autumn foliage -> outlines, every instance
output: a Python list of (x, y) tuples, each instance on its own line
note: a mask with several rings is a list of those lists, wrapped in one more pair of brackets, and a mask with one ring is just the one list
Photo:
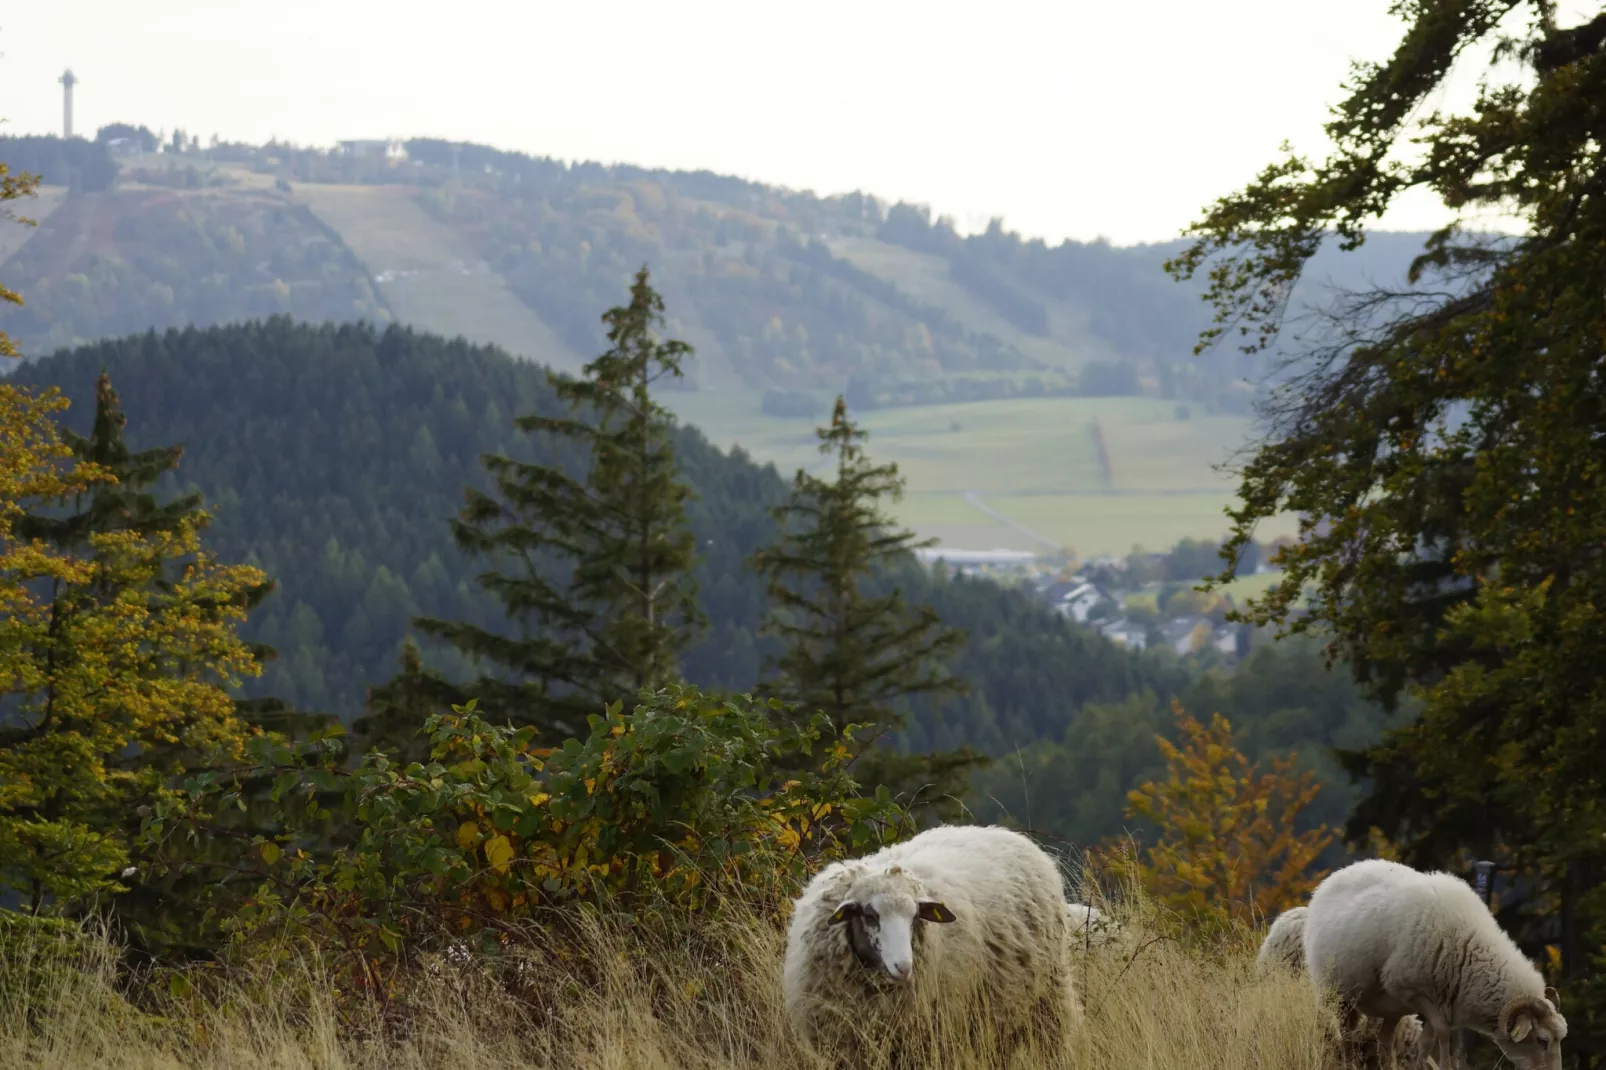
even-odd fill
[(220, 565), (199, 549), (197, 523), (188, 520), (165, 532), (105, 531), (89, 535), (86, 546), (71, 550), (17, 534), (22, 518), (116, 481), (108, 470), (73, 457), (53, 419), (67, 404), (58, 394), (0, 386), (0, 676), (5, 715), (0, 722), (0, 893), (15, 890), (32, 909), (116, 888), (116, 875), (130, 860), (131, 811), (165, 791), (169, 778), (206, 751), (238, 750), (245, 736), (227, 689), (258, 670), (257, 662), (236, 634), (242, 592), (263, 581), (256, 569)]
[(1299, 817), (1321, 791), (1314, 772), (1298, 770), (1295, 756), (1273, 757), (1266, 765), (1251, 763), (1234, 745), (1229, 720), (1217, 712), (1205, 726), (1174, 703), (1179, 729), (1178, 744), (1159, 736), (1158, 743), (1168, 766), (1165, 780), (1147, 782), (1128, 795), (1129, 816), (1145, 821), (1154, 841), (1136, 858), (1118, 848), (1105, 849), (1105, 860), (1133, 875), (1158, 904), (1207, 927), (1239, 922), (1257, 922), (1303, 902), (1323, 874), (1313, 871), (1314, 863), (1335, 837), (1326, 825), (1299, 831)]

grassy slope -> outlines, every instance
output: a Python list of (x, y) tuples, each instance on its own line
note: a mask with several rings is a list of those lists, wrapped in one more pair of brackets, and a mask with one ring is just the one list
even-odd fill
[(1091, 359), (1110, 359), (1118, 355), (1088, 333), (1085, 313), (1063, 302), (1048, 300), (1050, 335), (1042, 338), (1020, 330), (951, 278), (944, 258), (871, 238), (843, 238), (829, 243), (833, 253), (860, 269), (888, 281), (916, 299), (942, 309), (949, 315), (972, 330), (988, 333), (1053, 366), (1075, 368)]
[(441, 225), (417, 207), (407, 188), (392, 186), (367, 187), (295, 184), (295, 196), (338, 233), (368, 269), (400, 321), (449, 337), (463, 336), (473, 343), (497, 345), (511, 353), (567, 370), (577, 369), (581, 362), (530, 308), (508, 291), (505, 281), (478, 259), (450, 228)]
[[(40, 186), (33, 198), (11, 203), (8, 207), (17, 217), (29, 219), (37, 223), (43, 223), (66, 200), (67, 188), (63, 186)], [(7, 225), (0, 227), (0, 266), (2, 266), (26, 244), (38, 231), (37, 227)]]
[[(160, 976), (144, 984), (161, 1017), (134, 1014), (120, 989), (111, 947), (91, 938), (76, 955), (49, 963), (21, 948), (0, 948), (0, 1065), (61, 1069), (282, 1070), (323, 1067), (347, 1070), (536, 1070), (825, 1070), (832, 1064), (806, 1051), (787, 1019), (779, 981), (785, 939), (775, 918), (740, 912), (702, 925), (706, 931), (691, 941), (623, 933), (614, 925), (584, 928), (579, 948), (562, 957), (515, 931), (509, 954), (535, 982), (501, 987), (477, 971), (448, 969), (405, 977), (408, 998), (391, 1006), (390, 1030), (379, 1029), (378, 1009), (335, 996), (315, 965), (292, 963), (276, 981), (250, 969), (214, 970), (195, 989), (215, 996), (169, 996)], [(1008, 1061), (982, 1047), (991, 1031), (967, 1021), (933, 1052), (917, 1031), (903, 1037), (921, 1064), (967, 1070), (1008, 1066), (1022, 1070), (1193, 1070), (1203, 1066), (1336, 1070), (1340, 1067), (1326, 1027), (1331, 1017), (1302, 976), (1284, 970), (1260, 979), (1253, 968), (1257, 933), (1241, 933), (1212, 948), (1170, 940), (1126, 905), (1112, 905), (1129, 934), (1111, 947), (1076, 950), (1080, 1016), (1062, 1052), (1023, 1052)], [(873, 1038), (865, 1070), (885, 1070), (886, 1037)]]

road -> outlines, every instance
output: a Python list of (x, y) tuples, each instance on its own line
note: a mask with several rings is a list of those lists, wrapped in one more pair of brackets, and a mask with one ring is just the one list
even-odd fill
[(1044, 536), (995, 510), (982, 501), (977, 491), (968, 490), (963, 493), (967, 503), (1013, 529), (1057, 551), (1061, 548), (1061, 544)]

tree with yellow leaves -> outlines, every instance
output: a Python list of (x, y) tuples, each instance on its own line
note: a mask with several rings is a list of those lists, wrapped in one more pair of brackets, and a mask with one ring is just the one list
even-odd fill
[[(37, 177), (26, 173), (12, 175), (6, 164), (0, 161), (0, 220), (8, 219), (30, 226), (33, 221), (16, 216), (3, 206), (8, 202), (33, 195), (38, 183)], [(0, 357), (19, 355), (16, 347), (4, 332), (0, 330)], [(21, 305), (21, 296), (0, 284), (0, 302)]]
[(1209, 927), (1266, 918), (1303, 901), (1322, 875), (1311, 868), (1335, 836), (1326, 825), (1299, 832), (1297, 819), (1321, 791), (1314, 772), (1297, 770), (1295, 756), (1272, 758), (1265, 772), (1234, 747), (1229, 719), (1217, 713), (1206, 726), (1173, 703), (1180, 730), (1180, 744), (1157, 738), (1168, 768), (1164, 782), (1148, 782), (1128, 795), (1129, 816), (1146, 820), (1155, 838), (1136, 865), (1136, 876), (1158, 903)]
[(258, 569), (220, 565), (199, 549), (198, 532), (204, 513), (163, 531), (116, 530), (91, 533), (76, 550), (20, 534), (29, 517), (115, 482), (106, 467), (74, 458), (53, 419), (68, 403), (54, 389), (37, 393), (0, 384), (0, 681), (0, 893), (17, 892), (35, 913), (112, 887), (129, 859), (130, 811), (163, 793), (175, 778), (216, 748), (237, 752), (245, 736), (227, 689), (260, 667), (236, 633), (249, 593), (264, 582)]

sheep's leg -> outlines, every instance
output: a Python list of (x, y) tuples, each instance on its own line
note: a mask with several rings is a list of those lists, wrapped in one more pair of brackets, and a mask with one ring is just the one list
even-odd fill
[(1377, 1032), (1377, 1049), (1379, 1066), (1384, 1070), (1397, 1070), (1398, 1065), (1395, 1047), (1395, 1039), (1399, 1018), (1383, 1018)]
[(1440, 1070), (1460, 1070), (1461, 1063), (1456, 1057), (1453, 1031), (1448, 1028), (1434, 1028), (1436, 1046), (1436, 1056), (1435, 1060)]

